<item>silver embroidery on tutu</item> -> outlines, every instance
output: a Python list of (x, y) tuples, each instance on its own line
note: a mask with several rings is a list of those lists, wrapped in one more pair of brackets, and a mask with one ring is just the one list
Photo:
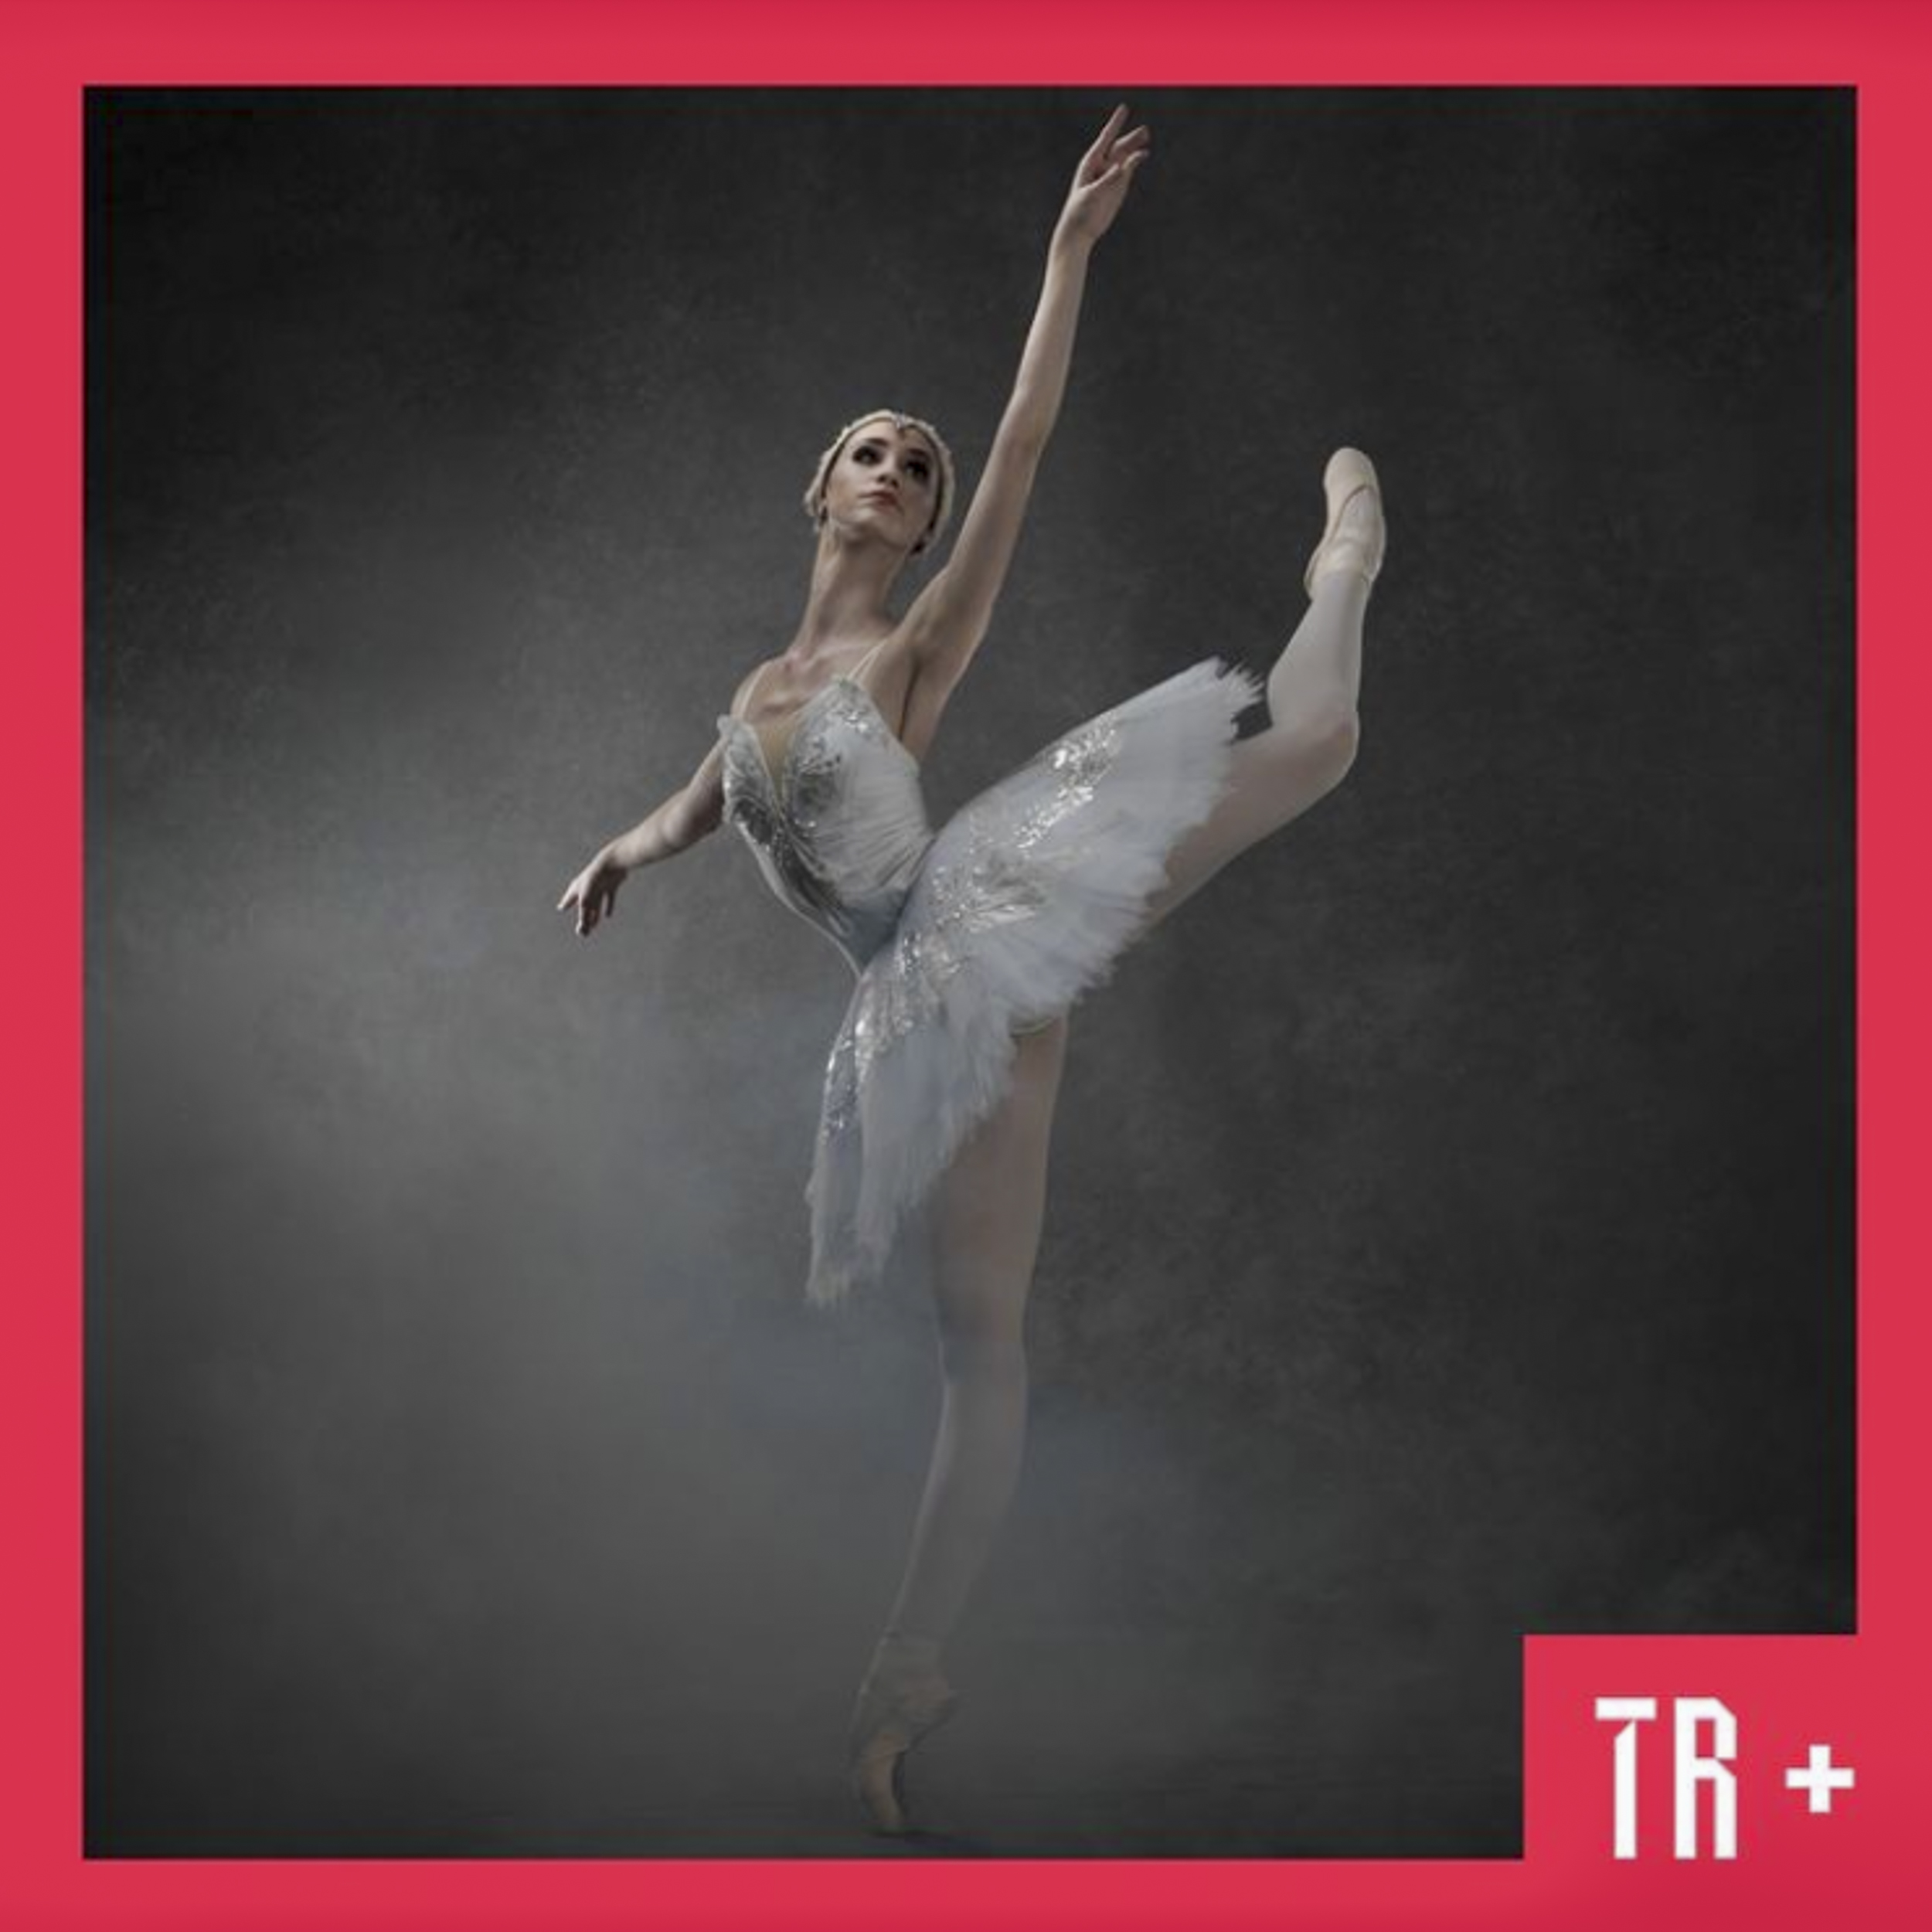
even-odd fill
[(858, 981), (827, 1060), (822, 1109), (806, 1197), (812, 1216), (809, 1300), (829, 1304), (883, 1272), (897, 1226), (1007, 1088), (1015, 1032), (1050, 1021), (1106, 977), (1135, 933), (1179, 837), (1206, 818), (1226, 788), (1236, 718), (1262, 696), (1259, 679), (1215, 658), (1198, 663), (1063, 735), (971, 801), (934, 835), (925, 810), (918, 766), (854, 679), (836, 677), (803, 707), (776, 773), (750, 725), (723, 716), (724, 816), (743, 835), (775, 896), (840, 947)]

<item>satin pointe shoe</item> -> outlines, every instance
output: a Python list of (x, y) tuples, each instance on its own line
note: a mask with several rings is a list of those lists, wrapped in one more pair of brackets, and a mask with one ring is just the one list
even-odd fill
[(1304, 589), (1311, 598), (1317, 579), (1337, 570), (1353, 570), (1372, 585), (1381, 568), (1386, 544), (1379, 481), (1372, 461), (1360, 451), (1345, 446), (1333, 453), (1324, 471), (1323, 484), (1328, 511), (1325, 529), (1304, 571)]
[(848, 1763), (852, 1793), (865, 1821), (876, 1833), (898, 1836), (913, 1829), (906, 1805), (902, 1780), (906, 1757), (915, 1745), (945, 1722), (955, 1710), (958, 1699), (937, 1666), (937, 1645), (902, 1645), (889, 1639), (880, 1645), (859, 1694), (848, 1736)]

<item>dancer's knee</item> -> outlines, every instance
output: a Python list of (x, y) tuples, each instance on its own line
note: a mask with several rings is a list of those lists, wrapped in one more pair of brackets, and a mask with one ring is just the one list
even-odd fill
[(1019, 1323), (1002, 1311), (982, 1311), (961, 1318), (958, 1313), (940, 1321), (940, 1338), (941, 1369), (948, 1382), (970, 1383), (980, 1388), (1010, 1386), (1024, 1389), (1027, 1372), (1026, 1349)]
[(1355, 762), (1360, 743), (1360, 724), (1356, 712), (1350, 709), (1285, 720), (1244, 742), (1243, 750), (1250, 750), (1253, 771), (1244, 798), (1232, 803), (1240, 822), (1234, 843), (1239, 848), (1278, 830), (1305, 812), (1340, 785)]
[(1345, 776), (1359, 750), (1360, 714), (1354, 707), (1337, 705), (1315, 714), (1285, 716), (1253, 740), (1274, 764), (1287, 775), (1288, 781), (1305, 789), (1328, 789)]

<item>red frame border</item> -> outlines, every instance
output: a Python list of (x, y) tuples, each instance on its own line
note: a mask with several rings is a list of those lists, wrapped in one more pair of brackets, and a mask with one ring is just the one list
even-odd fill
[[(26, 1104), (8, 1111), (18, 1233), (7, 1347), (0, 1353), (0, 1466), (11, 1584), (2, 1595), (7, 1750), (0, 1784), (0, 1914), (22, 1927), (978, 1924), (994, 1913), (1059, 1926), (1262, 1923), (1621, 1927), (1638, 1911), (1656, 1927), (1736, 1916), (1762, 1928), (1811, 1923), (1823, 1913), (1901, 1923), (1930, 1910), (1913, 1802), (1929, 1789), (1913, 1715), (1928, 1703), (1923, 1539), (1913, 1532), (1915, 1458), (1926, 1447), (1913, 1373), (1928, 1338), (1914, 1275), (1913, 1097), (1926, 1073), (1926, 1037), (1915, 995), (1929, 962), (1915, 897), (1906, 888), (1923, 760), (1910, 736), (1928, 689), (1909, 577), (1927, 387), (1913, 352), (1932, 338), (1914, 185), (1932, 179), (1932, 12), (1910, 0), (1624, 0), (1620, 6), (979, 0), (959, 21), (879, 0), (724, 0), (701, 9), (614, 0), (21, 0), (0, 10), (9, 300), (3, 308), (6, 422), (12, 432), (4, 505), (16, 595), (12, 703), (4, 711), (5, 823), (13, 827), (12, 901), (19, 942), (5, 949), (10, 1058)], [(80, 1855), (81, 719), (81, 90), (95, 84), (1854, 85), (1859, 90), (1859, 1634), (1855, 1638), (1537, 1638), (1526, 1643), (1526, 1855), (1521, 1861), (87, 1861)], [(1713, 1692), (1789, 1713), (1777, 1747), (1811, 1733), (1852, 1741), (1860, 1784), (1841, 1818), (1787, 1830), (1791, 1806), (1733, 1863), (1617, 1865), (1608, 1858), (1606, 1739), (1587, 1708), (1592, 1694)]]

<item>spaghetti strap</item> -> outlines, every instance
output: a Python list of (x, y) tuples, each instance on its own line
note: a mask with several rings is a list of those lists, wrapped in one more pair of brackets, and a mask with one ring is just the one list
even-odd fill
[(855, 682), (872, 658), (883, 645), (891, 639), (889, 636), (878, 640), (855, 667), (852, 672), (845, 675)]
[(750, 702), (767, 671), (775, 660), (767, 660), (754, 672), (748, 685), (745, 687), (742, 700), (726, 714), (737, 722), (745, 722), (744, 713), (749, 709)]
[[(745, 689), (742, 700), (726, 714), (736, 721), (744, 723), (753, 699), (766, 672), (777, 660), (772, 659), (760, 665)], [(889, 634), (875, 642), (850, 672), (840, 675), (855, 682), (875, 655), (891, 638)]]

